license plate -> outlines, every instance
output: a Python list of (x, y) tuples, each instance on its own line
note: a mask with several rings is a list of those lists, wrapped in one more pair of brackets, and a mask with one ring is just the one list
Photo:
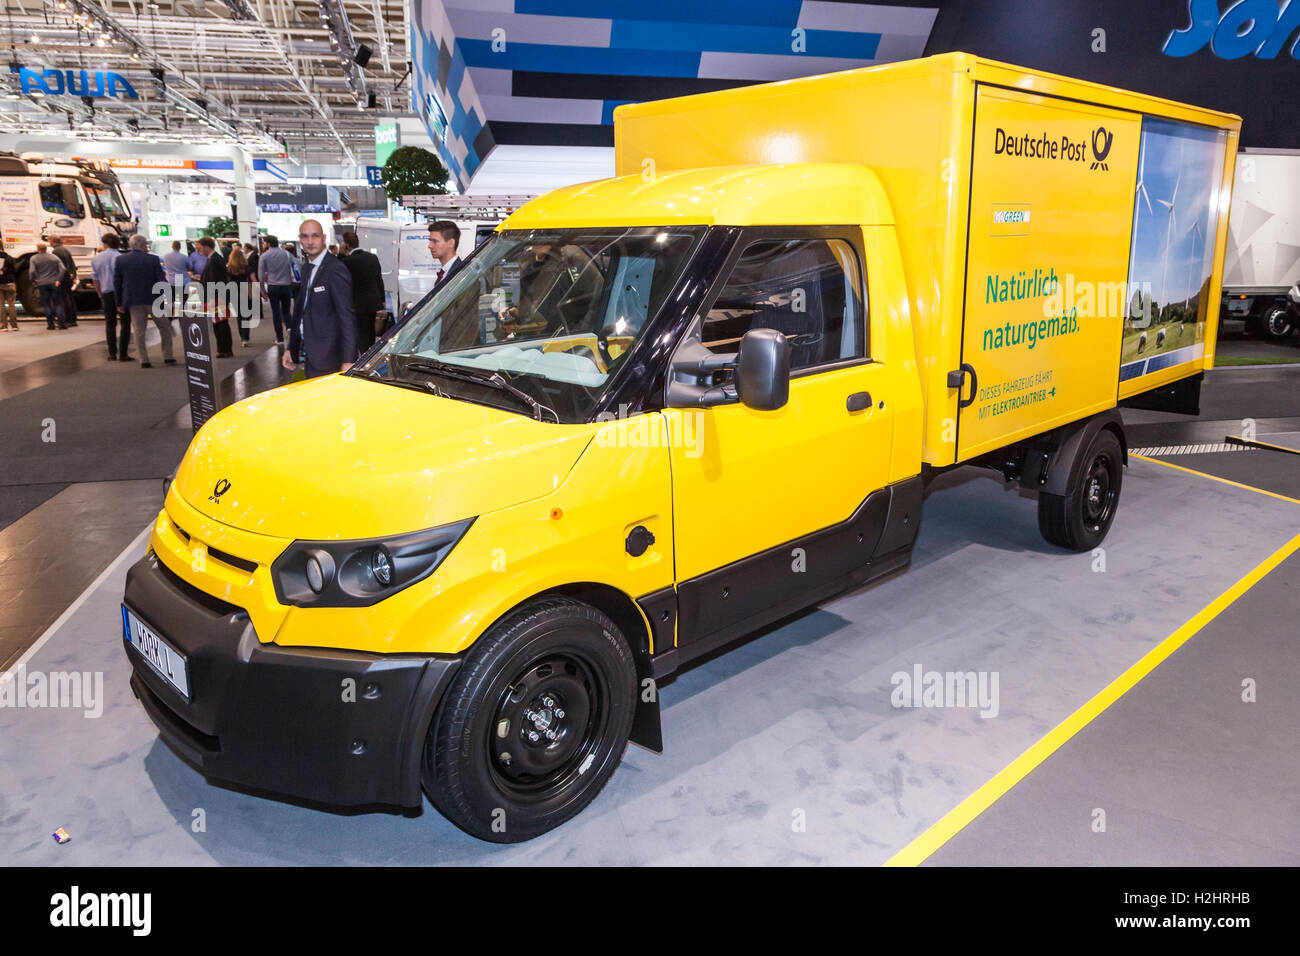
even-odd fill
[(188, 677), (187, 660), (181, 653), (156, 634), (123, 605), (122, 610), (123, 616), (124, 636), (139, 652), (152, 669), (188, 701), (190, 697)]

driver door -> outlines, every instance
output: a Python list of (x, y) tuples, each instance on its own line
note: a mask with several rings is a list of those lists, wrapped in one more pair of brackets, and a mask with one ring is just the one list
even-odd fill
[(743, 334), (751, 328), (776, 328), (792, 343), (789, 402), (777, 411), (758, 411), (737, 403), (702, 409), (666, 409), (671, 449), (676, 572), (679, 602), (678, 646), (743, 631), (775, 607), (790, 602), (868, 558), (883, 527), (884, 509), (864, 509), (866, 497), (886, 484), (892, 437), (892, 414), (876, 396), (884, 386), (884, 368), (869, 359), (860, 228), (752, 229), (742, 236), (721, 281), (681, 346), (698, 342), (718, 355), (736, 351)]

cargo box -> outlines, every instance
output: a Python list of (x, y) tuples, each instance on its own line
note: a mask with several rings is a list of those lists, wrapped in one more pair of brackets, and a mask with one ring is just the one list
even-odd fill
[(622, 107), (615, 110), (616, 174), (651, 177), (686, 168), (762, 163), (844, 163), (870, 166), (888, 193), (903, 263), (924, 404), (922, 460), (934, 467), (964, 461), (1209, 369), (1213, 362), (1228, 211), (1240, 120), (1235, 116), (957, 53), (883, 66)]

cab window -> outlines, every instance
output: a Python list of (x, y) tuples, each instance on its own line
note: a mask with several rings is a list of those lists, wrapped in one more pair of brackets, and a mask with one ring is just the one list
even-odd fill
[(865, 355), (863, 306), (858, 261), (852, 245), (842, 239), (770, 239), (753, 240), (745, 247), (723, 289), (704, 319), (701, 334), (702, 345), (719, 354), (736, 352), (742, 336), (751, 329), (770, 328), (785, 334), (791, 345), (791, 372), (861, 358)]
[(84, 218), (84, 211), (75, 183), (56, 183), (41, 183), (39, 189), (42, 206), (46, 212), (73, 218)]

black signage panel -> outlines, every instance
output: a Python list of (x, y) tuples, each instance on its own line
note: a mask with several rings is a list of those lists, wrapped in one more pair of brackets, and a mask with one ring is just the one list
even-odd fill
[(203, 314), (186, 312), (181, 320), (181, 335), (184, 346), (190, 407), (193, 429), (197, 432), (207, 420), (213, 416), (220, 407), (216, 381), (213, 331), (211, 319)]
[(1300, 0), (1169, 0), (1137, 3), (1132, 0), (948, 0), (941, 5), (926, 48), (926, 55), (958, 50), (1026, 67), (1034, 68), (1241, 115), (1241, 147), (1300, 149), (1300, 96), (1295, 95), (1300, 76)]

